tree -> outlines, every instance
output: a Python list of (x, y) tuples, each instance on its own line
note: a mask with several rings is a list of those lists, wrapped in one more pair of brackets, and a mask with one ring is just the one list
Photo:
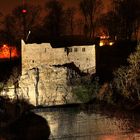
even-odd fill
[(14, 9), (13, 10), (11, 15), (7, 15), (4, 20), (3, 25), (4, 23), (4, 29), (5, 33), (7, 33), (12, 39), (13, 40), (20, 40), (22, 37), (25, 41), (28, 33), (28, 32), (37, 26), (39, 19), (40, 6), (34, 6), (26, 4), (25, 5), (21, 5), (17, 7)]
[[(3, 16), (3, 15), (0, 11), (0, 18), (4, 17)], [(0, 24), (2, 24), (2, 21), (0, 19)]]
[(101, 5), (101, 1), (97, 0), (82, 0), (80, 3), (80, 9), (82, 13), (84, 16), (85, 21), (84, 30), (85, 35), (91, 37), (89, 38), (94, 37), (95, 25), (96, 14), (97, 10), (99, 10)]
[(88, 5), (86, 4), (87, 2), (88, 1), (85, 0), (81, 1), (80, 5), (80, 9), (82, 13), (84, 16), (84, 30), (83, 28), (85, 36), (87, 37), (88, 35), (89, 30), (88, 27), (89, 29), (88, 20)]
[(119, 18), (120, 16), (120, 21), (119, 26), (121, 27), (119, 33), (119, 37), (122, 39), (128, 39), (130, 40), (134, 38), (135, 39), (137, 39), (138, 30), (140, 23), (140, 9), (139, 11), (140, 7), (140, 1), (138, 0), (114, 0), (114, 10), (116, 13)]
[(136, 52), (130, 55), (128, 59), (129, 65), (130, 66), (124, 66), (120, 68), (116, 71), (114, 73), (115, 77), (113, 82), (114, 84), (115, 89), (117, 90), (119, 94), (120, 94), (124, 97), (129, 99), (133, 101), (137, 101), (139, 100), (140, 102), (140, 64), (139, 66), (140, 62), (140, 45), (139, 45), (136, 50)]
[(103, 28), (104, 27), (107, 31), (109, 33), (107, 33), (110, 37), (116, 39), (114, 38), (118, 35), (120, 28), (119, 23), (120, 19), (116, 14), (115, 12), (111, 11), (107, 13), (102, 15), (99, 19), (99, 21), (98, 21), (101, 27)]
[(83, 34), (83, 30), (82, 29), (84, 28), (84, 24), (82, 18), (81, 18), (79, 19), (78, 19), (75, 21), (76, 25), (76, 30), (78, 34), (79, 32), (79, 35), (82, 35)]
[(74, 17), (76, 9), (73, 7), (71, 7), (67, 9), (65, 13), (65, 17), (67, 22), (67, 26), (68, 32), (70, 32), (71, 35), (73, 35), (74, 29)]
[(44, 20), (44, 28), (48, 29), (47, 30), (48, 36), (51, 37), (55, 38), (59, 37), (64, 34), (65, 30), (65, 25), (64, 27), (65, 22), (64, 17), (64, 13), (63, 4), (60, 2), (56, 0), (52, 0), (48, 2), (47, 2), (45, 7), (47, 12), (47, 15)]

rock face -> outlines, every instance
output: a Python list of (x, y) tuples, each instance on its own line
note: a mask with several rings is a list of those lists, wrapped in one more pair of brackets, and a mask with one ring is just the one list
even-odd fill
[(60, 67), (44, 65), (43, 66), (37, 67), (27, 71), (27, 73), (26, 73), (20, 77), (19, 84), (18, 92), (18, 96), (23, 97), (29, 100), (29, 102), (35, 105), (57, 105), (61, 104), (74, 103), (78, 102), (74, 96), (71, 90), (72, 90), (72, 86), (73, 86), (71, 82), (71, 78), (75, 77), (75, 79), (79, 77), (79, 73), (74, 70), (70, 70), (69, 68), (62, 66), (58, 66)]
[(84, 73), (91, 74), (92, 74), (96, 72), (96, 62), (95, 45), (72, 46), (71, 47), (63, 48), (52, 48), (51, 44), (49, 43), (35, 44), (37, 43), (31, 44), (25, 44), (23, 40), (21, 44), (22, 47), (21, 52), (22, 60), (21, 65), (22, 69), (22, 73), (20, 78), (17, 82), (16, 80), (16, 86), (14, 83), (13, 87), (8, 88), (8, 92), (6, 89), (6, 94), (13, 98), (14, 97), (19, 98), (17, 97), (24, 98), (25, 98), (29, 100), (29, 102), (35, 105), (55, 105), (71, 103), (76, 103), (78, 102), (76, 98), (73, 94), (72, 91), (72, 87), (77, 80), (77, 77), (80, 81), (80, 76), (84, 76), (86, 74)]

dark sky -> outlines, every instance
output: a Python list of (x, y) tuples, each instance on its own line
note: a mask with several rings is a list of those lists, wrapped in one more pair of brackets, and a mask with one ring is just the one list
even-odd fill
[[(28, 3), (30, 3), (36, 5), (41, 5), (43, 7), (46, 2), (50, 0), (0, 0), (0, 10), (4, 15), (10, 13), (14, 7), (17, 7), (15, 6), (23, 4), (24, 1)], [(79, 2), (79, 0), (59, 0), (62, 1), (65, 5), (66, 6), (77, 6)]]
[[(15, 6), (23, 4), (24, 1), (28, 3), (34, 4), (37, 5), (41, 5), (43, 7), (46, 2), (50, 0), (0, 0), (0, 12), (4, 13), (2, 14), (5, 15), (11, 12), (14, 7), (17, 7)], [(78, 3), (79, 5), (80, 0), (59, 0), (61, 1), (66, 5), (64, 6), (69, 7), (73, 6), (77, 8), (78, 8)], [(101, 0), (104, 2), (104, 6), (103, 11), (105, 11), (110, 8), (110, 6), (109, 1), (111, 0)]]

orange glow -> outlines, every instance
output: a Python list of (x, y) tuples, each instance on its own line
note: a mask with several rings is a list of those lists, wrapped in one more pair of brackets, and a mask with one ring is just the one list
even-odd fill
[(109, 36), (102, 35), (101, 37), (100, 35), (100, 39), (109, 39)]
[(12, 58), (15, 58), (19, 56), (17, 51), (16, 47), (6, 45), (2, 45), (4, 46), (0, 47), (0, 59), (8, 59), (9, 58), (10, 60), (10, 56)]
[(114, 43), (115, 42), (109, 42), (109, 44), (111, 47)]
[(103, 46), (104, 44), (104, 42), (102, 41), (100, 41), (99, 46)]

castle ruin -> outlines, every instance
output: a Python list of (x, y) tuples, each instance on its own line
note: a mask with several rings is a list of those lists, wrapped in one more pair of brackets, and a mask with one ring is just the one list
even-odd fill
[[(96, 72), (96, 62), (95, 45), (91, 45), (73, 46), (67, 47), (53, 48), (50, 43), (46, 43), (38, 44), (35, 43), (31, 44), (26, 44), (22, 39), (21, 44), (21, 56), (22, 62), (21, 60), (22, 73), (18, 82), (19, 83), (19, 87), (15, 89), (13, 88), (9, 88), (10, 90), (6, 93), (9, 95), (15, 97), (15, 95), (21, 98), (25, 98), (29, 100), (29, 102), (35, 105), (54, 105), (70, 103), (75, 103), (78, 101), (75, 97), (72, 92), (72, 87), (69, 83), (70, 79), (78, 78), (80, 79), (81, 78), (77, 70), (77, 68), (80, 72), (88, 74), (92, 74)], [(74, 70), (71, 69), (66, 66), (64, 66), (65, 64), (70, 65), (68, 64), (73, 64), (76, 69)]]

